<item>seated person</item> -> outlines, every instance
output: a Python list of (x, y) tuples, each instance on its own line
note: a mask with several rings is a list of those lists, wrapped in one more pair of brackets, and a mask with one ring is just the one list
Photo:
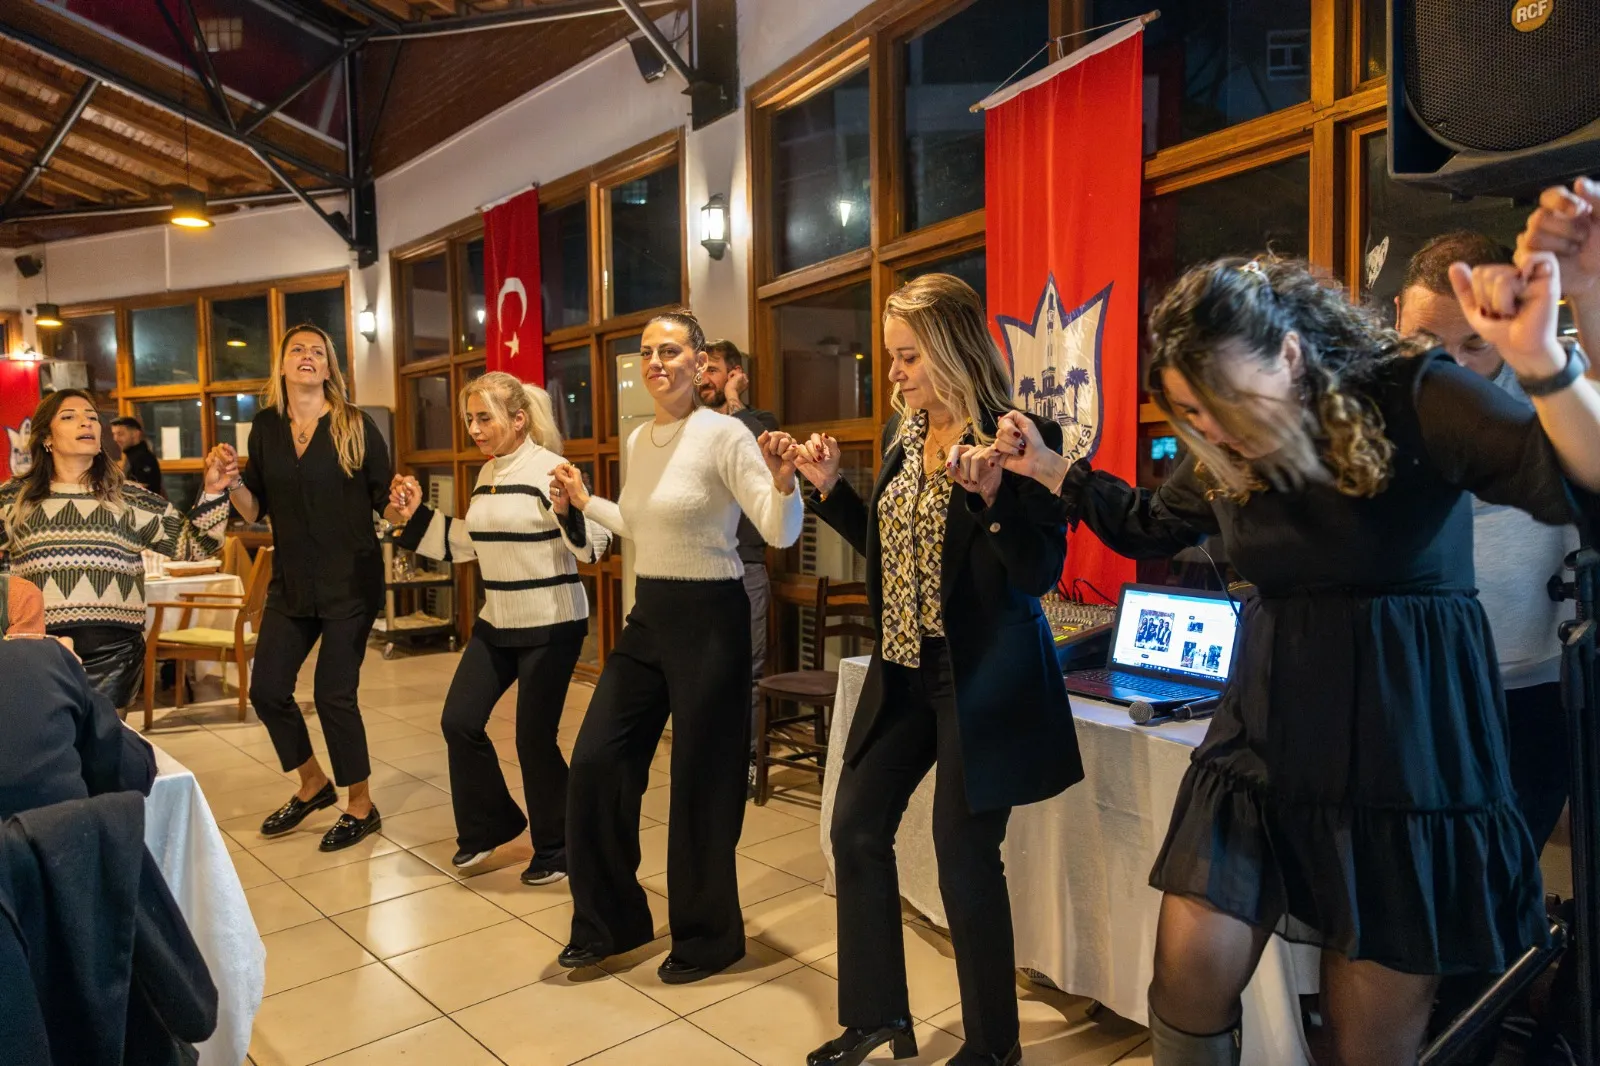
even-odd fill
[(156, 774), (153, 749), (142, 737), (125, 727), (108, 699), (93, 690), (77, 657), (62, 643), (50, 637), (8, 637), (0, 642), (0, 726), (0, 820), (21, 811), (108, 792), (135, 790), (148, 795)]
[(45, 633), (43, 593), (32, 581), (16, 577), (0, 577), (0, 627), (0, 636), (41, 636)]

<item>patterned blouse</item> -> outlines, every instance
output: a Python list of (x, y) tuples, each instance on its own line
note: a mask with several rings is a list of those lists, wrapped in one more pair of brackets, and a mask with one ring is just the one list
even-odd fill
[(883, 597), (882, 659), (910, 668), (919, 667), (922, 638), (944, 636), (941, 596), (943, 547), (953, 486), (942, 464), (930, 477), (924, 474), (923, 452), (928, 430), (927, 413), (919, 411), (904, 418), (900, 436), (904, 457), (900, 470), (887, 485), (879, 502)]

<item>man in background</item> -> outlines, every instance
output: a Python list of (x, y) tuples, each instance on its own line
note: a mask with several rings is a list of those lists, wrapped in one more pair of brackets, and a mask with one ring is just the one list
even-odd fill
[(124, 474), (127, 479), (143, 486), (153, 493), (163, 496), (162, 477), (159, 462), (144, 437), (142, 425), (138, 419), (130, 416), (123, 416), (113, 420), (111, 424), (113, 438), (124, 456)]
[[(742, 353), (732, 342), (720, 339), (707, 345), (708, 357), (699, 388), (699, 397), (704, 406), (739, 419), (757, 438), (764, 432), (779, 430), (779, 423), (773, 413), (745, 406), (749, 382)], [(744, 584), (751, 607), (752, 683), (752, 731), (755, 721), (759, 698), (755, 684), (764, 674), (768, 640), (767, 634), (770, 605), (770, 581), (766, 560), (766, 543), (749, 519), (741, 515), (737, 534), (739, 555), (744, 565)], [(749, 781), (754, 784), (753, 753)], [(752, 732), (752, 753), (755, 740)]]

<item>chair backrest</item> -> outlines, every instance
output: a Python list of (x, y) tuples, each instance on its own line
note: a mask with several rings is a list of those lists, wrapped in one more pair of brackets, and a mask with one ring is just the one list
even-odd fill
[(225, 538), (221, 555), (223, 572), (239, 577), (242, 582), (248, 582), (251, 574), (251, 563), (248, 551), (239, 537), (231, 536)]
[(811, 640), (805, 654), (804, 669), (825, 670), (827, 640), (834, 638), (851, 638), (875, 645), (879, 637), (874, 626), (865, 582), (834, 582), (822, 576), (818, 581)]
[(275, 549), (270, 545), (258, 549), (245, 589), (245, 604), (241, 613), (243, 618), (251, 627), (252, 632), (260, 633), (262, 615), (272, 575), (272, 561)]

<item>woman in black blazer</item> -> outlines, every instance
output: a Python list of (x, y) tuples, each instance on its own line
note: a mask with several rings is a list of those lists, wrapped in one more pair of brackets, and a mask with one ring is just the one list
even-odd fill
[[(967, 1039), (956, 1066), (1010, 1066), (1020, 1061), (1009, 899), (1000, 851), (1011, 807), (1053, 797), (1083, 777), (1072, 716), (1039, 598), (1057, 585), (1065, 558), (1065, 525), (1030, 497), (1048, 495), (1042, 486), (972, 456), (970, 445), (991, 442), (998, 418), (1010, 409), (1011, 375), (990, 337), (981, 300), (968, 285), (949, 275), (926, 275), (890, 296), (884, 318), (898, 415), (886, 429), (883, 467), (868, 503), (839, 474), (840, 447), (832, 438), (816, 436), (792, 452), (798, 468), (816, 489), (808, 506), (867, 558), (869, 597), (881, 634), (847, 740), (832, 828), (838, 895), (841, 1036), (810, 1054), (808, 1066), (854, 1066), (885, 1042), (898, 1058), (916, 1054), (906, 984), (894, 839), (904, 808), (930, 766), (938, 765), (933, 831), (942, 892), (955, 950)], [(1042, 421), (1044, 440), (1059, 451), (1061, 427)]]

